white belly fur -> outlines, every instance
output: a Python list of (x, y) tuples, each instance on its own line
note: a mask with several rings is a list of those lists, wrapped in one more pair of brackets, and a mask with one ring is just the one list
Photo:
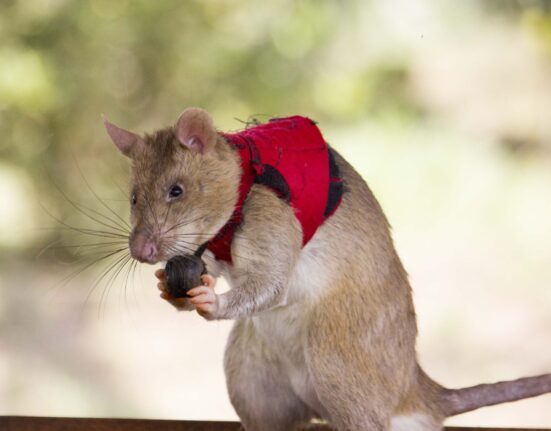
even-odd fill
[(434, 419), (429, 416), (421, 414), (413, 414), (405, 416), (396, 416), (392, 418), (391, 423), (391, 431), (440, 431), (442, 428), (441, 424), (437, 423)]
[(330, 287), (332, 269), (327, 263), (327, 259), (322, 258), (322, 250), (319, 244), (323, 242), (321, 230), (302, 250), (290, 282), (286, 305), (259, 314), (253, 317), (254, 327), (269, 346), (273, 347), (272, 351), (282, 362), (285, 373), (289, 378), (296, 394), (307, 404), (320, 415), (325, 416), (325, 412), (310, 381), (310, 377), (306, 365), (304, 352), (306, 324), (309, 320), (309, 314), (320, 296)]

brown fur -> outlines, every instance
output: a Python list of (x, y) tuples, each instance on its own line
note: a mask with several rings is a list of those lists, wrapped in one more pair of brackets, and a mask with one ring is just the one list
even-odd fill
[[(315, 417), (323, 418), (340, 431), (438, 430), (446, 416), (498, 402), (503, 402), (551, 391), (551, 378), (547, 376), (512, 383), (453, 391), (445, 389), (430, 379), (417, 364), (415, 346), (417, 330), (411, 290), (406, 273), (394, 248), (386, 218), (366, 183), (343, 158), (336, 156), (346, 189), (342, 202), (337, 210), (318, 230), (306, 247), (302, 248), (302, 231), (291, 207), (262, 185), (253, 185), (244, 207), (244, 217), (232, 244), (233, 265), (209, 263), (211, 271), (227, 277), (233, 289), (218, 296), (214, 312), (202, 314), (209, 319), (237, 319), (226, 348), (225, 367), (230, 398), (246, 430), (289, 431)], [(139, 198), (131, 217), (134, 227), (130, 243), (142, 234), (157, 242), (160, 261), (192, 250), (219, 230), (231, 215), (237, 198), (240, 168), (236, 154), (222, 137), (215, 137), (212, 121), (203, 111), (194, 110), (190, 116), (183, 114), (175, 128), (168, 128), (145, 137), (138, 150), (132, 150), (133, 171), (132, 186)], [(183, 184), (185, 196), (168, 204), (166, 190), (174, 183)], [(186, 145), (189, 135), (199, 136), (202, 145)], [(170, 301), (179, 309), (190, 309), (189, 303)], [(182, 123), (182, 118), (191, 118), (192, 124)]]
[[(158, 242), (160, 251), (159, 260), (167, 260), (172, 253), (167, 248), (176, 248), (181, 252), (195, 250), (200, 243), (209, 238), (223, 226), (230, 216), (237, 199), (237, 191), (234, 185), (239, 179), (239, 169), (235, 153), (223, 142), (223, 138), (218, 138), (215, 151), (202, 155), (183, 147), (176, 139), (173, 128), (167, 128), (145, 136), (143, 148), (133, 154), (132, 163), (131, 189), (137, 195), (137, 203), (131, 211), (131, 221), (134, 228), (130, 238), (130, 244), (139, 234), (155, 238)], [(183, 185), (185, 198), (168, 203), (166, 196), (169, 188), (176, 183)], [(186, 233), (191, 226), (199, 235), (185, 239), (189, 242), (177, 244), (178, 236)], [(175, 228), (179, 224), (187, 222), (191, 224)]]

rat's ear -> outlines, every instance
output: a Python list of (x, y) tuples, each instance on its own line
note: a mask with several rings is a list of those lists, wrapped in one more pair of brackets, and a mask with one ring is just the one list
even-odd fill
[(180, 143), (191, 150), (204, 154), (213, 148), (216, 143), (217, 137), (217, 133), (214, 127), (212, 118), (209, 113), (202, 109), (198, 108), (187, 108), (180, 116), (176, 124), (175, 130), (176, 136)]
[(130, 158), (135, 149), (143, 144), (143, 138), (138, 135), (134, 133), (119, 127), (110, 122), (103, 116), (103, 121), (107, 132), (113, 142), (122, 153)]

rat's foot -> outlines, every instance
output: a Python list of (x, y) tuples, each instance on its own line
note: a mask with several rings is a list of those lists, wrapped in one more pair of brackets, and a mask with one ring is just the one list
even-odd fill
[(190, 311), (194, 309), (194, 305), (191, 303), (189, 298), (176, 298), (172, 296), (169, 292), (166, 278), (166, 274), (164, 269), (159, 269), (155, 272), (155, 276), (159, 279), (157, 286), (161, 292), (160, 297), (168, 302), (175, 307), (178, 311)]
[(203, 317), (208, 320), (214, 319), (218, 311), (219, 306), (218, 295), (215, 293), (214, 288), (216, 282), (214, 278), (208, 274), (201, 277), (201, 278), (205, 285), (196, 287), (189, 290), (187, 293), (191, 297), (190, 302), (195, 305), (197, 312)]

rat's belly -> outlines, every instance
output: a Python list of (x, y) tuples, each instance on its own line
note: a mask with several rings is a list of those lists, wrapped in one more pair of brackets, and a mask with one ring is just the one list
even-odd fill
[(306, 343), (306, 333), (311, 311), (321, 299), (331, 284), (331, 278), (332, 268), (323, 260), (315, 237), (303, 250), (290, 281), (286, 305), (255, 315), (252, 319), (256, 332), (279, 360), (296, 394), (318, 414), (326, 417), (324, 409), (319, 400), (311, 380), (306, 361), (305, 353)]
[(269, 348), (270, 354), (277, 358), (285, 375), (281, 377), (288, 379), (296, 395), (318, 414), (324, 416), (325, 411), (318, 398), (310, 377), (305, 357), (305, 325), (299, 304), (293, 304), (252, 317), (254, 328), (257, 334)]

